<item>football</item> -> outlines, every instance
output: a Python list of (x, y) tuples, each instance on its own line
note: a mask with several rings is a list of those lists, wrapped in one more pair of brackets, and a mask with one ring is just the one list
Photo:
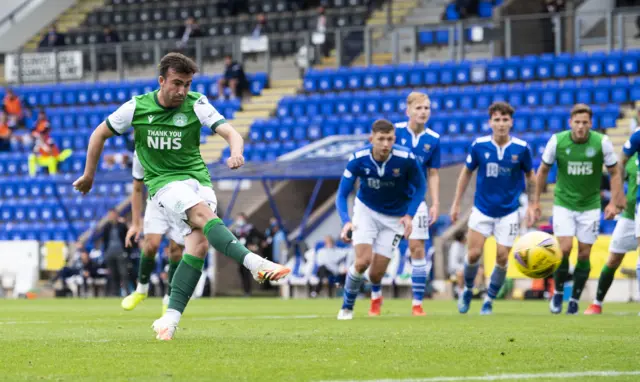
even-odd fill
[(519, 271), (530, 278), (545, 278), (551, 275), (560, 265), (562, 258), (562, 254), (557, 239), (553, 236), (547, 233), (540, 231), (534, 231), (526, 234), (518, 239), (513, 248), (513, 254), (516, 266)]

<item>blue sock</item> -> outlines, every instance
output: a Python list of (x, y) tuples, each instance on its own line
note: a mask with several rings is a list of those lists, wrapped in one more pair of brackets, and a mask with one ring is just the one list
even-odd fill
[(424, 297), (426, 285), (427, 277), (427, 270), (426, 272), (427, 263), (425, 259), (421, 259), (417, 260), (412, 260), (412, 276), (411, 274), (412, 283), (413, 305), (421, 305)]
[(377, 299), (382, 297), (382, 289), (381, 284), (372, 284), (371, 287), (371, 299)]
[(491, 300), (495, 299), (503, 284), (506, 278), (507, 268), (501, 268), (496, 264), (492, 273), (490, 279), (489, 287), (487, 293), (487, 297), (491, 299)]
[(468, 289), (473, 289), (475, 282), (475, 281), (479, 266), (479, 261), (474, 264), (469, 264), (468, 261), (465, 261), (464, 270), (464, 279), (465, 287)]
[(352, 264), (347, 274), (345, 286), (344, 291), (344, 299), (342, 309), (353, 310), (354, 304), (364, 279), (362, 274), (358, 274)]

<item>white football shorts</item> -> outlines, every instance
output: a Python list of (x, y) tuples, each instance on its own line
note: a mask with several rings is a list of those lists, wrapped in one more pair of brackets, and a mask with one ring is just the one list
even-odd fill
[(392, 258), (395, 250), (398, 246), (404, 234), (404, 228), (400, 221), (401, 217), (384, 215), (369, 208), (356, 197), (354, 205), (354, 212), (352, 222), (354, 226), (352, 239), (354, 245), (361, 244), (369, 244), (373, 246), (373, 253)]
[(203, 186), (195, 179), (190, 179), (181, 181), (175, 181), (167, 184), (157, 191), (152, 200), (158, 203), (161, 208), (165, 211), (171, 225), (174, 225), (182, 236), (187, 236), (192, 232), (192, 228), (187, 222), (187, 216), (186, 211), (200, 202), (205, 202), (215, 213), (217, 205), (217, 199), (214, 191), (211, 187)]
[(520, 214), (517, 210), (505, 216), (497, 218), (490, 217), (484, 214), (474, 206), (468, 222), (469, 228), (481, 234), (486, 238), (494, 236), (497, 243), (506, 247), (512, 247), (515, 240), (520, 231)]

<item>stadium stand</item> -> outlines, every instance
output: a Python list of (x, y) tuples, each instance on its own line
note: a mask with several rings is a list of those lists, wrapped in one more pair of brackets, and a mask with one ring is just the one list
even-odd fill
[[(502, 59), (406, 65), (310, 70), (303, 81), (306, 94), (283, 98), (278, 105), (276, 117), (265, 120), (257, 120), (251, 127), (246, 153), (250, 160), (270, 160), (319, 139), (336, 134), (344, 135), (365, 133), (373, 120), (382, 115), (393, 121), (404, 120), (405, 100), (409, 87), (425, 87), (424, 91), (430, 95), (434, 112), (429, 126), (443, 136), (443, 155), (463, 152), (474, 136), (488, 131), (485, 110), (493, 102), (502, 100), (511, 103), (517, 110), (514, 129), (530, 141), (534, 150), (540, 153), (550, 133), (563, 129), (571, 105), (578, 102), (593, 104), (595, 113), (594, 128), (610, 128), (615, 126), (619, 111), (619, 104), (640, 98), (637, 78), (640, 51), (625, 51), (606, 55), (602, 53), (531, 56)], [(221, 159), (228, 156), (227, 150)]]

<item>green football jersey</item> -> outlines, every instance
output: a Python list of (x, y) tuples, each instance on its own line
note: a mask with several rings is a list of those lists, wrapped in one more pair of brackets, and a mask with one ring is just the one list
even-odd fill
[(568, 209), (572, 211), (580, 212), (601, 208), (600, 189), (604, 164), (608, 167), (613, 166), (618, 162), (611, 142), (606, 135), (594, 131), (590, 132), (587, 142), (583, 143), (574, 143), (571, 137), (571, 131), (567, 130), (553, 135), (547, 144), (541, 160), (551, 167), (556, 162), (558, 167), (554, 200), (554, 204)]
[(637, 154), (634, 154), (628, 161), (625, 167), (626, 176), (627, 188), (626, 198), (627, 202), (625, 210), (620, 214), (624, 217), (629, 219), (634, 220), (635, 216), (636, 197), (638, 185), (637, 183), (638, 175), (637, 173), (638, 169), (637, 158)]
[(133, 126), (134, 132), (136, 153), (144, 169), (144, 182), (149, 190), (150, 195), (154, 195), (159, 189), (170, 182), (190, 179), (194, 179), (204, 186), (212, 186), (210, 175), (200, 153), (200, 134), (202, 126), (210, 127), (215, 133), (215, 128), (226, 121), (208, 101), (205, 95), (190, 91), (181, 106), (174, 108), (165, 108), (158, 103), (157, 90), (133, 98), (119, 108), (106, 119), (106, 125), (118, 136)]

